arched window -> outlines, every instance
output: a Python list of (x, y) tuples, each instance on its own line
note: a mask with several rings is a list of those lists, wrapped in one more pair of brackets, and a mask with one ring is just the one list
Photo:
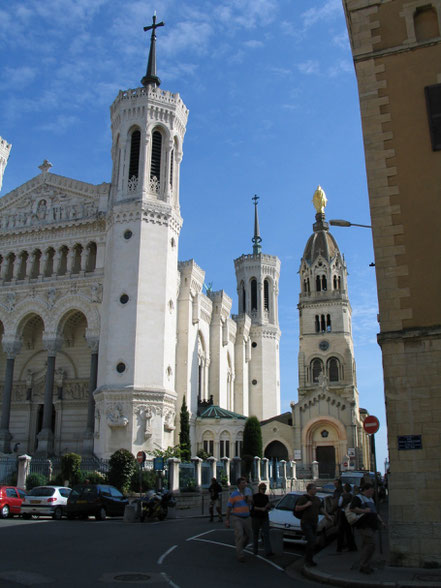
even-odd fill
[(227, 410), (234, 411), (234, 394), (233, 377), (233, 373), (231, 359), (229, 354), (227, 354), (227, 374), (226, 383), (227, 405)]
[(435, 38), (440, 35), (437, 13), (436, 9), (432, 5), (428, 5), (416, 9), (414, 16), (414, 20), (415, 36), (417, 41), (420, 42)]
[(331, 330), (331, 319), (330, 314), (327, 314), (326, 317), (326, 328), (327, 332), (330, 332)]
[(161, 163), (162, 147), (162, 137), (161, 133), (156, 129), (152, 134), (152, 149), (151, 158), (150, 179), (156, 178), (160, 182)]
[(316, 279), (316, 290), (317, 292), (321, 291), (321, 280), (320, 276), (317, 276)]
[(253, 278), (251, 281), (251, 311), (256, 311), (257, 309), (257, 283), (256, 279)]
[(209, 456), (213, 456), (214, 452), (214, 437), (212, 432), (208, 431), (206, 431), (203, 435), (203, 450), (209, 454)]
[(245, 313), (246, 311), (246, 292), (245, 287), (243, 282), (242, 280), (240, 288), (240, 292), (242, 308), (242, 313)]
[(318, 333), (320, 332), (320, 319), (319, 315), (315, 315), (315, 332)]
[(240, 433), (237, 434), (237, 435), (235, 443), (235, 456), (242, 457), (243, 436), (243, 435), (241, 431)]
[(321, 322), (320, 320), (321, 326), (321, 332), (325, 332), (326, 330), (325, 315), (321, 315)]
[(230, 437), (229, 432), (225, 431), (221, 433), (220, 440), (220, 453), (219, 458), (228, 457), (230, 457)]
[(328, 362), (328, 378), (330, 382), (338, 382), (339, 380), (339, 361), (335, 358), (330, 358)]
[(335, 274), (333, 277), (333, 289), (336, 290), (337, 290), (337, 277)]
[(173, 182), (174, 164), (174, 149), (172, 149), (170, 156), (170, 173), (169, 182), (171, 187), (173, 187)]
[(202, 401), (208, 401), (207, 382), (207, 364), (205, 348), (203, 339), (200, 333), (198, 339), (198, 399)]
[(309, 278), (305, 278), (304, 281), (303, 286), (304, 284), (304, 293), (310, 294), (310, 287)]
[(321, 278), (321, 283), (322, 291), (326, 291), (327, 289), (327, 279), (325, 275), (322, 275)]
[(269, 311), (269, 282), (266, 278), (264, 281), (264, 309), (267, 311)]
[(130, 152), (129, 171), (128, 180), (129, 182), (135, 178), (137, 179), (139, 175), (139, 164), (140, 150), (141, 134), (139, 130), (133, 130), (131, 137)]
[(323, 362), (319, 359), (314, 359), (311, 364), (311, 378), (313, 383), (318, 383), (320, 374), (323, 370)]

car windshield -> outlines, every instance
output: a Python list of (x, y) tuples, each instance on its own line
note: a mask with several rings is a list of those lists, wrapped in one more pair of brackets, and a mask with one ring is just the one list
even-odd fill
[(29, 492), (29, 496), (39, 496), (48, 497), (52, 496), (55, 492), (55, 488), (45, 487), (37, 487), (33, 489)]
[(293, 510), (296, 503), (300, 496), (301, 495), (293, 494), (288, 494), (277, 504), (276, 508), (282, 510), (292, 511)]

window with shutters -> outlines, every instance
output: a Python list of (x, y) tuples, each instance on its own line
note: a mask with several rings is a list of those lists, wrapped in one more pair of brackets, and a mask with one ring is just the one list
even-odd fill
[(267, 311), (269, 311), (269, 282), (266, 278), (266, 280), (264, 280), (264, 309)]
[(139, 173), (139, 164), (140, 150), (141, 134), (139, 130), (133, 131), (131, 136), (130, 151), (129, 171), (128, 182), (130, 182), (134, 179), (138, 179)]
[(151, 160), (150, 175), (150, 179), (156, 178), (159, 183), (160, 181), (161, 161), (162, 151), (162, 137), (161, 133), (156, 129), (152, 134), (152, 149)]
[(251, 311), (256, 311), (257, 309), (257, 283), (256, 279), (253, 278), (251, 281)]
[(432, 150), (435, 151), (441, 150), (441, 84), (436, 84), (425, 88), (426, 101), (428, 114), (430, 134), (432, 145)]

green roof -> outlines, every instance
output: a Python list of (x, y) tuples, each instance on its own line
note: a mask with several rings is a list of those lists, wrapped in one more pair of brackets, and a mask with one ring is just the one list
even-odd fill
[(246, 420), (246, 417), (242, 415), (222, 408), (217, 405), (211, 405), (204, 410), (200, 415), (200, 418), (208, 418), (241, 419)]

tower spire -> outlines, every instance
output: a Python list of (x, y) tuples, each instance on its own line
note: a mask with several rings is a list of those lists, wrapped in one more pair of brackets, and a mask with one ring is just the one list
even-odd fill
[(262, 240), (260, 236), (260, 232), (257, 206), (259, 198), (256, 194), (252, 199), (254, 202), (255, 209), (254, 228), (254, 235), (252, 239), (253, 245), (253, 255), (261, 254), (261, 246), (260, 244)]
[(163, 21), (156, 23), (156, 10), (152, 18), (152, 25), (144, 27), (144, 31), (152, 30), (150, 43), (150, 47), (147, 68), (146, 75), (142, 78), (141, 82), (144, 87), (151, 85), (159, 87), (161, 82), (159, 78), (156, 74), (156, 28), (166, 25)]

